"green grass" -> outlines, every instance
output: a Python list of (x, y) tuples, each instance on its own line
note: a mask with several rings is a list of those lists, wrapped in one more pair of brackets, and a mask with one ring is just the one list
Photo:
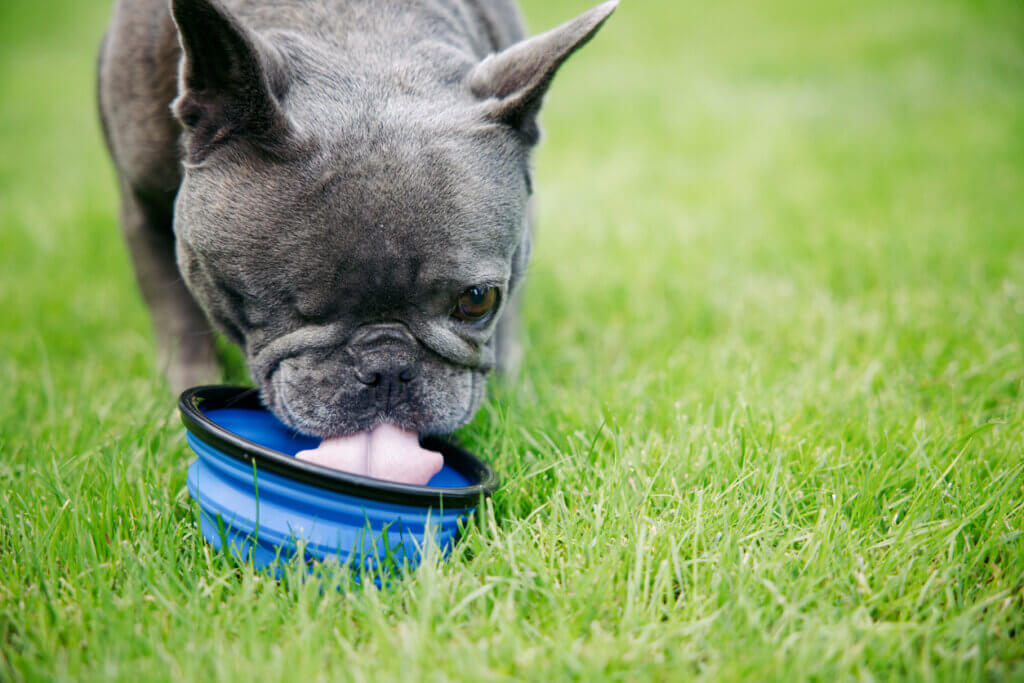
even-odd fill
[[(154, 372), (153, 340), (117, 229), (115, 188), (94, 117), (92, 61), (108, 10), (105, 1), (30, 4), (12, 0), (0, 12), (0, 679), (177, 680), (707, 679), (716, 680), (1024, 679), (1024, 39), (1024, 6), (1015, 1), (721, 2), (627, 1), (598, 38), (564, 68), (545, 107), (546, 140), (538, 156), (539, 236), (526, 296), (527, 358), (521, 383), (500, 388), (462, 437), (500, 471), (505, 484), (446, 564), (429, 564), (387, 589), (332, 590), (293, 571), (280, 583), (228, 563), (203, 546), (183, 481), (190, 457), (166, 387)], [(584, 8), (586, 2), (533, 2), (526, 7), (533, 28), (546, 28)]]

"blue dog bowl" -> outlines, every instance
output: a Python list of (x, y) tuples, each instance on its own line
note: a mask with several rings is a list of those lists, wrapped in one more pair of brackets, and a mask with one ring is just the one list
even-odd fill
[(422, 440), (422, 446), (443, 453), (445, 466), (424, 486), (401, 484), (341, 472), (294, 459), (295, 452), (317, 446), (320, 440), (299, 435), (281, 423), (260, 404), (255, 389), (229, 386), (205, 386), (184, 391), (178, 406), (187, 432), (187, 442), (198, 457), (188, 469), (187, 490), (199, 504), (201, 533), (215, 549), (227, 548), (243, 561), (251, 559), (257, 568), (292, 557), (302, 545), (307, 560), (335, 560), (358, 568), (383, 570), (418, 565), (422, 550), (432, 541), (445, 554), (458, 537), (459, 525), (497, 485), (493, 472), (469, 452), (433, 436)]

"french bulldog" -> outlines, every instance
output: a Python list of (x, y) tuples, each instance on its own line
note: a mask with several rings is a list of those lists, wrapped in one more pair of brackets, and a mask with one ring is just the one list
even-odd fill
[(264, 404), (285, 424), (306, 435), (328, 438), (361, 433), (384, 423), (421, 433), (446, 433), (469, 421), (481, 403), (489, 370), (516, 366), (516, 297), (530, 254), (531, 153), (539, 139), (538, 111), (559, 65), (595, 34), (616, 7), (617, 0), (605, 3), (546, 33), (527, 39), (514, 0), (171, 0), (119, 0), (101, 47), (98, 71), (99, 109), (122, 194), (121, 221), (142, 293), (151, 311), (164, 369), (174, 392), (219, 377), (211, 329), (217, 329), (241, 347)]

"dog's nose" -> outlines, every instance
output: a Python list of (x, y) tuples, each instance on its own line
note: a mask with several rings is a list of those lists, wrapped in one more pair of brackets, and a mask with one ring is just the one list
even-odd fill
[(416, 377), (416, 341), (404, 325), (387, 323), (366, 326), (358, 331), (349, 343), (355, 357), (355, 376), (361, 383), (370, 387), (387, 386), (398, 388), (411, 382)]
[(386, 362), (380, 362), (376, 358), (368, 362), (364, 361), (356, 372), (356, 378), (365, 385), (373, 387), (389, 383), (396, 385), (407, 384), (415, 378), (415, 369), (411, 363), (402, 363), (394, 364)]

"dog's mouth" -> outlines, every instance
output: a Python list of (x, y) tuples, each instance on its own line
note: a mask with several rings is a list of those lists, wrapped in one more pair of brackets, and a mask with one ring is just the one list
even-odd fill
[(408, 484), (425, 485), (443, 467), (443, 459), (440, 453), (422, 448), (417, 433), (383, 422), (368, 430), (349, 435), (324, 439), (316, 449), (300, 451), (295, 458), (333, 469), (389, 481)]
[(335, 470), (405, 484), (426, 485), (443, 466), (442, 455), (420, 447), (420, 435), (447, 433), (468, 422), (481, 400), (484, 373), (453, 369), (438, 363), (417, 368), (420, 374), (403, 385), (394, 381), (383, 387), (386, 392), (362, 379), (331, 383), (331, 378), (350, 370), (342, 365), (325, 367), (321, 359), (303, 360), (293, 353), (270, 361), (252, 373), (264, 379), (261, 391), (262, 402), (295, 432), (322, 438), (318, 447), (297, 453), (298, 459)]
[[(297, 459), (339, 471), (405, 484), (424, 485), (444, 466), (442, 454), (420, 447), (418, 432), (384, 421), (376, 421), (369, 426), (358, 431), (344, 435), (323, 438), (318, 447), (301, 451), (296, 454)], [(276, 402), (279, 407), (293, 423), (299, 423), (288, 405), (286, 392), (275, 391)]]

